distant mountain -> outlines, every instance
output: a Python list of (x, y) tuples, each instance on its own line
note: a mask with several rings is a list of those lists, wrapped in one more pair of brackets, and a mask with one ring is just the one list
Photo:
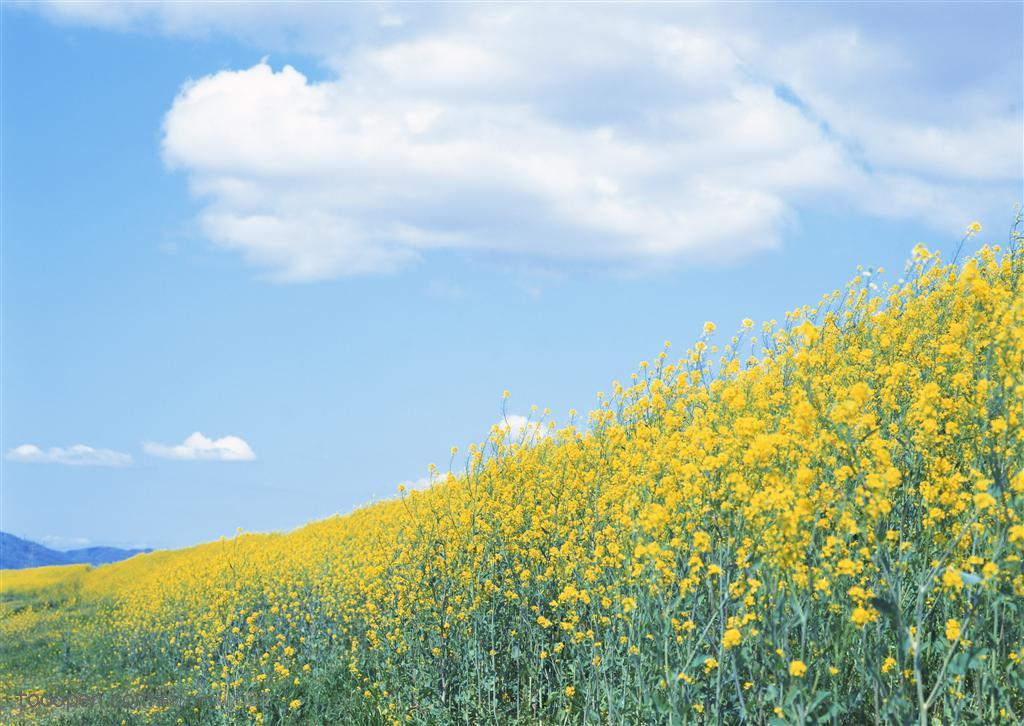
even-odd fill
[(138, 554), (151, 552), (152, 548), (138, 549), (125, 549), (110, 547), (92, 547), (65, 551), (64, 555), (69, 558), (69, 563), (84, 563), (94, 565), (108, 564), (119, 561)]
[(42, 545), (5, 533), (0, 532), (0, 569), (18, 569), (43, 566), (69, 564), (69, 561), (64, 553), (50, 549)]
[(65, 552), (54, 550), (37, 543), (0, 531), (0, 569), (19, 569), (55, 565), (80, 564), (100, 565), (115, 562), (138, 554), (153, 551), (150, 549), (124, 549), (109, 547), (94, 547), (71, 550)]

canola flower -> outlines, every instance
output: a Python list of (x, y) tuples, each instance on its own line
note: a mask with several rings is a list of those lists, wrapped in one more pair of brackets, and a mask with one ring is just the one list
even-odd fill
[[(664, 352), (600, 400), (583, 425), (556, 426), (545, 418), (518, 433), (496, 427), (487, 441), (471, 447), (463, 471), (435, 477), (435, 485), (285, 534), (245, 535), (176, 552), (154, 553), (75, 575), (77, 597), (96, 605), (87, 618), (66, 622), (86, 669), (125, 688), (171, 688), (196, 704), (181, 723), (392, 722), (529, 722), (676, 723), (721, 717), (727, 722), (886, 721), (1020, 723), (1024, 718), (1024, 261), (1016, 233), (1009, 249), (988, 247), (956, 266), (919, 246), (903, 283), (882, 287), (860, 274), (847, 287), (754, 332), (752, 320), (717, 354), (706, 341), (714, 325), (675, 363)], [(20, 613), (4, 617), (2, 628), (13, 633)]]
[(78, 581), (91, 567), (86, 564), (73, 564), (71, 565), (61, 565), (37, 567), (21, 570), (0, 570), (0, 595), (7, 596), (30, 592), (57, 585), (69, 586)]

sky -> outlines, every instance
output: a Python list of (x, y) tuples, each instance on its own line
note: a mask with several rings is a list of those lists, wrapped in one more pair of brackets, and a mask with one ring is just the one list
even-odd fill
[(96, 545), (178, 547), (247, 531), (285, 530), (395, 494), (399, 482), (422, 482), (431, 463), (446, 471), (504, 415), (528, 417), (534, 404), (562, 423), (671, 342), (682, 352), (709, 319), (728, 335), (746, 317), (770, 320), (842, 286), (862, 264), (895, 281), (915, 243), (950, 252), (974, 220), (984, 228), (972, 245), (1004, 242), (1024, 192), (1022, 3), (516, 4), (14, 2), (0, 5), (0, 231), (2, 275), (0, 529), (60, 548)]

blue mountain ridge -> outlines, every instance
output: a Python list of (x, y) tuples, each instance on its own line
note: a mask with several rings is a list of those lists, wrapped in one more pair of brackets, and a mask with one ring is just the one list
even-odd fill
[(111, 547), (93, 547), (62, 551), (54, 550), (43, 545), (0, 531), (0, 569), (21, 569), (44, 566), (78, 564), (100, 565), (119, 561), (138, 554), (153, 551), (150, 549), (126, 549)]

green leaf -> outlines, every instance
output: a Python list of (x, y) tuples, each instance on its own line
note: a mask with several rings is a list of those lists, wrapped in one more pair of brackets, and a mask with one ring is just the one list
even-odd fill
[(963, 582), (967, 585), (975, 585), (981, 582), (982, 578), (978, 575), (961, 571), (959, 574)]
[(966, 653), (959, 653), (950, 663), (948, 669), (948, 673), (952, 675), (964, 675), (968, 663), (969, 655)]
[(808, 706), (807, 710), (808, 714), (812, 714), (830, 695), (829, 691), (821, 690), (816, 693), (814, 698)]
[(655, 706), (660, 713), (667, 713), (670, 709), (663, 690), (659, 688), (654, 688), (653, 699)]

